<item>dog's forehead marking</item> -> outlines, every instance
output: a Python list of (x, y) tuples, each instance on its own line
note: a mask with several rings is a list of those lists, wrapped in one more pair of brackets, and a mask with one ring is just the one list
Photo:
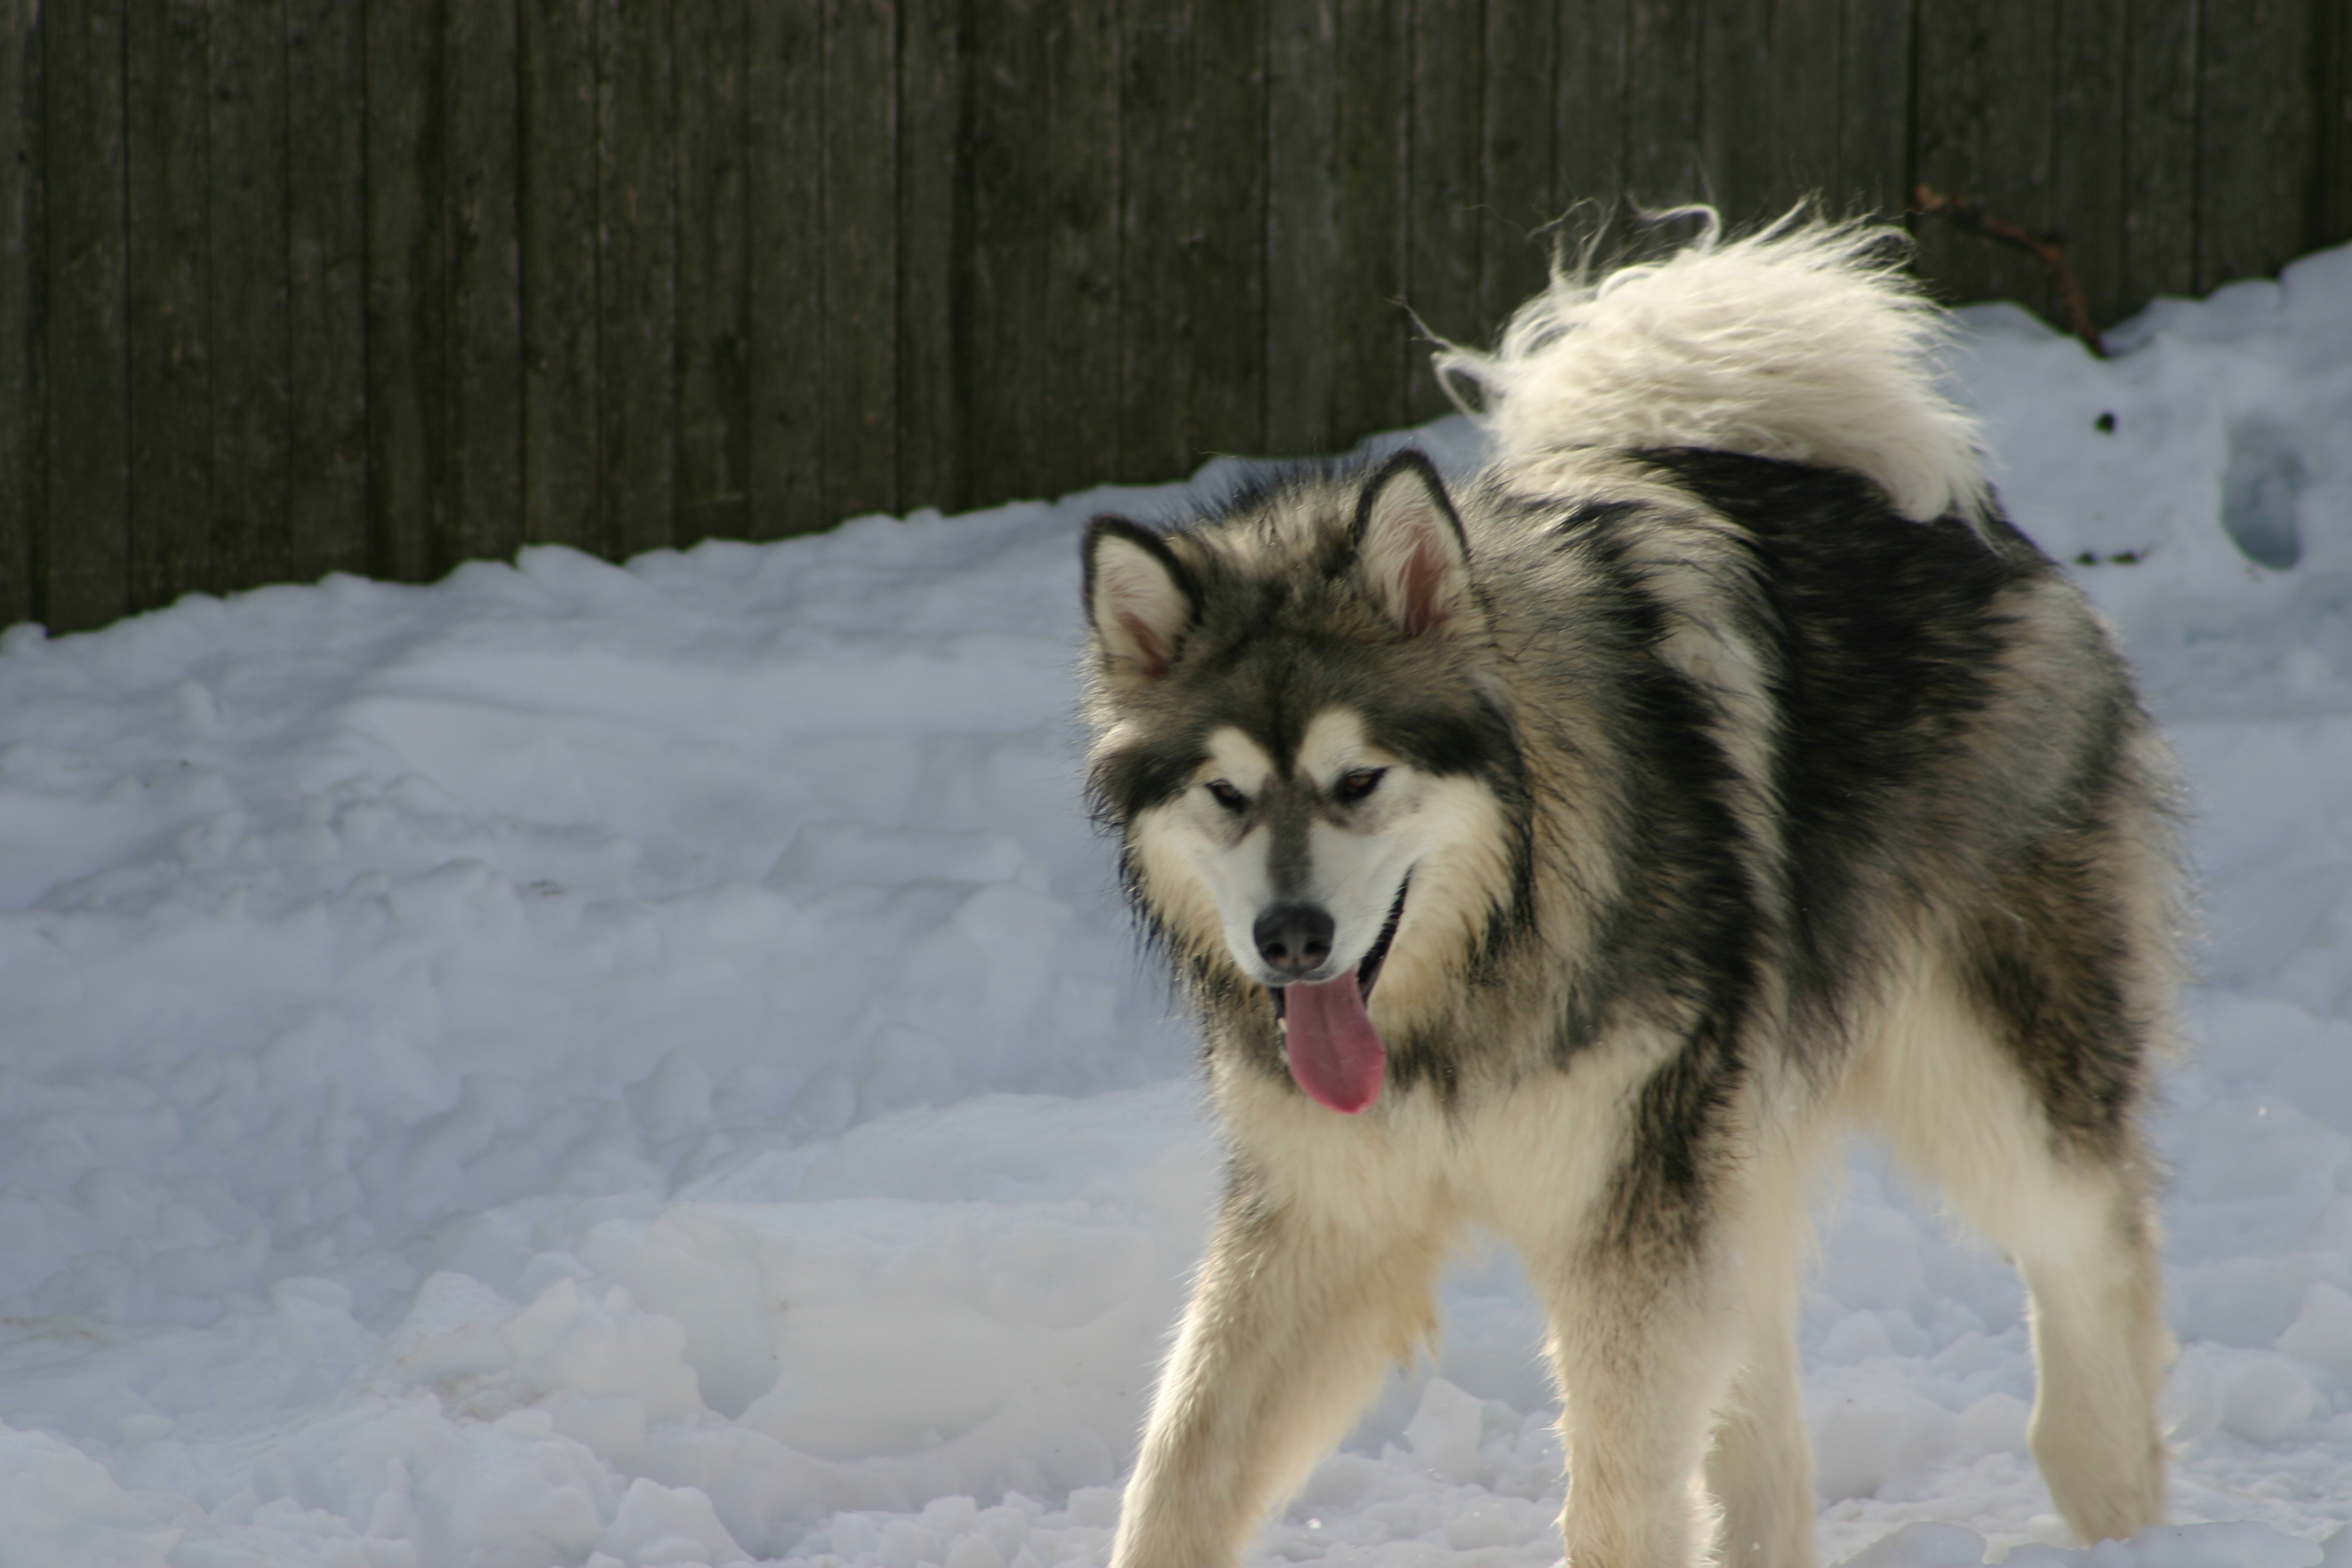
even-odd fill
[(1325, 786), (1351, 768), (1383, 765), (1392, 760), (1388, 752), (1371, 743), (1362, 715), (1350, 707), (1334, 706), (1320, 710), (1307, 724), (1297, 751), (1295, 768), (1299, 774)]
[(1245, 794), (1255, 795), (1278, 776), (1296, 776), (1325, 787), (1350, 768), (1386, 765), (1394, 760), (1390, 753), (1371, 742), (1362, 715), (1352, 708), (1335, 706), (1319, 710), (1308, 722), (1286, 769), (1265, 745), (1237, 726), (1223, 725), (1211, 731), (1205, 741), (1206, 756), (1197, 775), (1202, 779), (1223, 778)]
[(1237, 726), (1221, 725), (1206, 737), (1207, 758), (1200, 773), (1202, 778), (1222, 778), (1247, 795), (1258, 793), (1275, 773), (1275, 763), (1266, 751)]

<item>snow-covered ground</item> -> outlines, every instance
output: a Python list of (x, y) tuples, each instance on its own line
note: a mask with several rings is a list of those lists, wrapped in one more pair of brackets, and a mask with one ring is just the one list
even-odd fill
[[(0, 640), (0, 1564), (626, 1565), (770, 1560), (1022, 1568), (1102, 1561), (1153, 1363), (1201, 1239), (1216, 1170), (1183, 1031), (1136, 955), (1076, 797), (1076, 528), (1095, 510), (1181, 512), (1173, 487), (887, 521), (766, 548), (719, 542), (614, 567), (551, 548), (419, 590), (343, 579), (184, 604), (89, 637)], [(1972, 310), (1958, 370), (1986, 417), (2011, 507), (2118, 621), (2193, 783), (2210, 937), (2167, 1107), (2177, 1531), (2090, 1555), (2069, 1552), (2021, 1442), (2032, 1380), (2014, 1277), (1864, 1151), (1825, 1218), (1803, 1329), (1827, 1563), (2308, 1565), (2352, 1513), (2352, 251), (2137, 321), (2105, 363), (2006, 306)], [(1391, 1386), (1264, 1539), (1268, 1563), (1549, 1564), (1559, 1483), (1532, 1308), (1507, 1255), (1475, 1253), (1448, 1275), (1443, 1353)]]

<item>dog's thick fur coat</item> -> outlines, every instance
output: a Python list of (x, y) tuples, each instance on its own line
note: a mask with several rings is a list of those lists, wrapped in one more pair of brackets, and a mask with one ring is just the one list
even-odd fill
[(1941, 320), (1895, 271), (1884, 231), (1793, 222), (1591, 280), (1562, 279), (1522, 310), (1492, 356), (1449, 349), (1440, 368), (1480, 388), (1494, 459), (1456, 490), (1414, 452), (1373, 468), (1304, 467), (1172, 531), (1101, 518), (1087, 538), (1095, 804), (1121, 838), (1128, 892), (1196, 1007), (1231, 1162), (1223, 1209), (1157, 1395), (1114, 1552), (1122, 1568), (1227, 1564), (1350, 1421), (1383, 1371), (1433, 1331), (1431, 1284), (1454, 1236), (1475, 1224), (1514, 1243), (1549, 1310), (1570, 1485), (1562, 1527), (1572, 1568), (1811, 1563), (1814, 1499), (1793, 1338), (1809, 1181), (1853, 1122), (1875, 1129), (2022, 1269), (2041, 1380), (2031, 1442), (2061, 1512), (2084, 1540), (2127, 1535), (2161, 1519), (2165, 1461), (2154, 1408), (2164, 1366), (2151, 1156), (2138, 1121), (2170, 1015), (2179, 905), (2168, 762), (2108, 636), (2066, 577), (2000, 515), (1963, 416), (1939, 392), (1930, 358)]

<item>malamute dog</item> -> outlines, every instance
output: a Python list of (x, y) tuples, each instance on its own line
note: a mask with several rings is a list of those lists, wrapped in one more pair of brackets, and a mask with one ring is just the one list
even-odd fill
[(2139, 1121), (2169, 1016), (2178, 904), (2168, 759), (2110, 638), (2074, 585), (1997, 510), (1966, 419), (1939, 392), (1930, 358), (1942, 321), (1895, 269), (1887, 231), (1791, 221), (1733, 242), (1713, 231), (1663, 260), (1554, 285), (1520, 311), (1493, 355), (1447, 350), (1440, 367), (1478, 387), (1493, 458), (1457, 488), (1414, 451), (1369, 468), (1306, 467), (1168, 531), (1101, 517), (1085, 539), (1094, 802), (1121, 837), (1127, 889), (1197, 1009), (1231, 1163), (1223, 1211), (1155, 1401), (1114, 1552), (1123, 1568), (1232, 1564), (1265, 1515), (1348, 1428), (1383, 1371), (1433, 1331), (1432, 1279), (1461, 1226), (1485, 1226), (1515, 1244), (1549, 1310), (1570, 1480), (1563, 1529), (1573, 1568), (1811, 1563), (1814, 1498), (1793, 1337), (1809, 1175), (1854, 1121), (1874, 1127), (2023, 1270), (2041, 1380), (2031, 1443), (2061, 1512), (2083, 1539), (2126, 1536), (2161, 1519), (2166, 1484), (2155, 1404), (2170, 1346), (2159, 1316), (2153, 1163)]

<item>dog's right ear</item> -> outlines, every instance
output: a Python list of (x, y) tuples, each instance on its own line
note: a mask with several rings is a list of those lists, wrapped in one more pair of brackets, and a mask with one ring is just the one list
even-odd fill
[(1478, 598), (1470, 578), (1466, 534), (1433, 463), (1422, 452), (1409, 448), (1396, 454), (1365, 482), (1351, 535), (1362, 574), (1373, 599), (1408, 636), (1464, 637), (1480, 624)]
[(1084, 594), (1096, 646), (1112, 684), (1133, 688), (1159, 679), (1168, 671), (1181, 635), (1198, 615), (1198, 597), (1190, 574), (1160, 534), (1125, 518), (1105, 514), (1089, 523), (1084, 544)]

